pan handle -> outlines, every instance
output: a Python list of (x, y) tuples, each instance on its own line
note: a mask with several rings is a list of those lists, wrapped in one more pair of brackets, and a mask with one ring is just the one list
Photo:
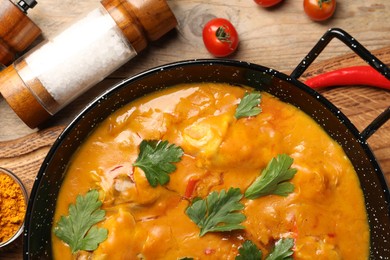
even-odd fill
[[(354, 38), (342, 29), (336, 28), (332, 28), (327, 31), (317, 43), (295, 69), (290, 76), (291, 78), (298, 79), (313, 62), (329, 43), (334, 37), (340, 40), (365, 61), (372, 67), (380, 73), (390, 81), (390, 70), (383, 62), (378, 59), (373, 55), (362, 45)], [(385, 123), (390, 119), (390, 106), (376, 118), (361, 132), (361, 136), (365, 141), (373, 134)]]

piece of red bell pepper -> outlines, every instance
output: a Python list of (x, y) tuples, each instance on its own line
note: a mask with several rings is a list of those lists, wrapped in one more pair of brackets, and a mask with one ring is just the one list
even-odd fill
[(192, 196), (194, 192), (196, 185), (199, 180), (197, 179), (193, 179), (191, 178), (188, 182), (185, 192), (184, 196), (185, 198), (190, 199)]
[(353, 66), (332, 71), (316, 76), (305, 81), (304, 83), (308, 86), (312, 88), (320, 88), (340, 86), (355, 85), (359, 85), (376, 87), (385, 89), (390, 90), (390, 81), (373, 68), (369, 66)]

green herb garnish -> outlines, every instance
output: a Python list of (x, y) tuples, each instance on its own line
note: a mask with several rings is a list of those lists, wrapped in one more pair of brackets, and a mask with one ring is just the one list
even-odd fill
[(243, 197), (239, 188), (230, 188), (227, 193), (223, 189), (219, 193), (215, 191), (211, 193), (204, 199), (195, 200), (191, 206), (187, 208), (186, 213), (194, 223), (196, 223), (200, 229), (200, 236), (202, 236), (209, 232), (215, 232), (230, 231), (245, 228), (240, 223), (245, 220), (246, 216), (238, 211), (243, 209), (244, 205), (238, 201)]
[(258, 107), (261, 101), (261, 94), (258, 92), (254, 92), (250, 93), (246, 92), (240, 102), (236, 110), (235, 115), (236, 119), (238, 119), (244, 117), (254, 116), (258, 115), (262, 111), (260, 107)]
[(293, 256), (292, 258), (293, 253), (292, 249), (294, 245), (294, 239), (292, 238), (283, 238), (281, 239), (280, 239), (276, 242), (274, 247), (270, 254), (267, 256), (265, 260), (293, 260)]
[[(292, 249), (294, 245), (294, 239), (290, 238), (282, 238), (277, 241), (274, 246), (271, 252), (264, 260), (293, 260), (292, 256), (293, 252)], [(251, 240), (246, 240), (243, 244), (241, 248), (239, 248), (239, 255), (236, 256), (235, 260), (258, 260), (262, 259), (262, 252)]]
[(138, 167), (143, 170), (148, 181), (152, 187), (156, 187), (158, 184), (163, 185), (169, 182), (170, 178), (168, 174), (172, 173), (176, 170), (176, 166), (173, 163), (180, 161), (183, 154), (184, 153), (181, 147), (179, 147), (173, 144), (169, 144), (168, 141), (164, 141), (150, 140), (149, 141), (143, 140), (140, 145), (140, 152), (136, 161), (133, 165)]
[(57, 222), (57, 226), (54, 228), (54, 232), (57, 237), (69, 245), (73, 253), (74, 253), (80, 250), (91, 251), (95, 250), (102, 241), (107, 240), (108, 230), (104, 228), (99, 228), (95, 225), (105, 219), (105, 211), (100, 209), (102, 203), (99, 199), (99, 192), (96, 190), (91, 190), (84, 196), (78, 195), (76, 199), (76, 204), (71, 204), (69, 207), (69, 216), (61, 216), (60, 220)]
[(245, 197), (251, 199), (255, 199), (262, 196), (273, 194), (282, 196), (286, 196), (294, 190), (294, 185), (288, 181), (296, 174), (297, 170), (293, 168), (290, 168), (294, 159), (285, 154), (281, 154), (271, 160), (260, 176), (256, 178), (256, 179), (245, 192)]
[(239, 255), (235, 257), (235, 260), (258, 260), (262, 259), (262, 252), (252, 241), (248, 240), (246, 240), (239, 249)]

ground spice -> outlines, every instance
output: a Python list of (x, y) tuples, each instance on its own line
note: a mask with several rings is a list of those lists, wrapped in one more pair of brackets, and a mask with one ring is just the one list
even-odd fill
[(18, 183), (17, 183), (9, 176), (5, 174), (0, 173), (0, 243), (6, 242), (10, 238), (18, 231), (23, 222), (26, 209), (26, 205), (24, 195), (22, 190)]

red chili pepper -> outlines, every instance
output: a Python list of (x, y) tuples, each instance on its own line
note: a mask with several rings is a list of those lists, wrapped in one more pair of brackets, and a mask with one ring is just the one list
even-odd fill
[(319, 88), (339, 86), (354, 85), (362, 85), (376, 87), (390, 90), (390, 81), (373, 68), (369, 66), (354, 66), (352, 67), (344, 68), (325, 73), (306, 80), (305, 84), (312, 88)]
[(197, 179), (190, 179), (188, 182), (185, 192), (184, 197), (188, 199), (190, 199), (192, 196), (195, 189), (196, 185), (199, 180)]

